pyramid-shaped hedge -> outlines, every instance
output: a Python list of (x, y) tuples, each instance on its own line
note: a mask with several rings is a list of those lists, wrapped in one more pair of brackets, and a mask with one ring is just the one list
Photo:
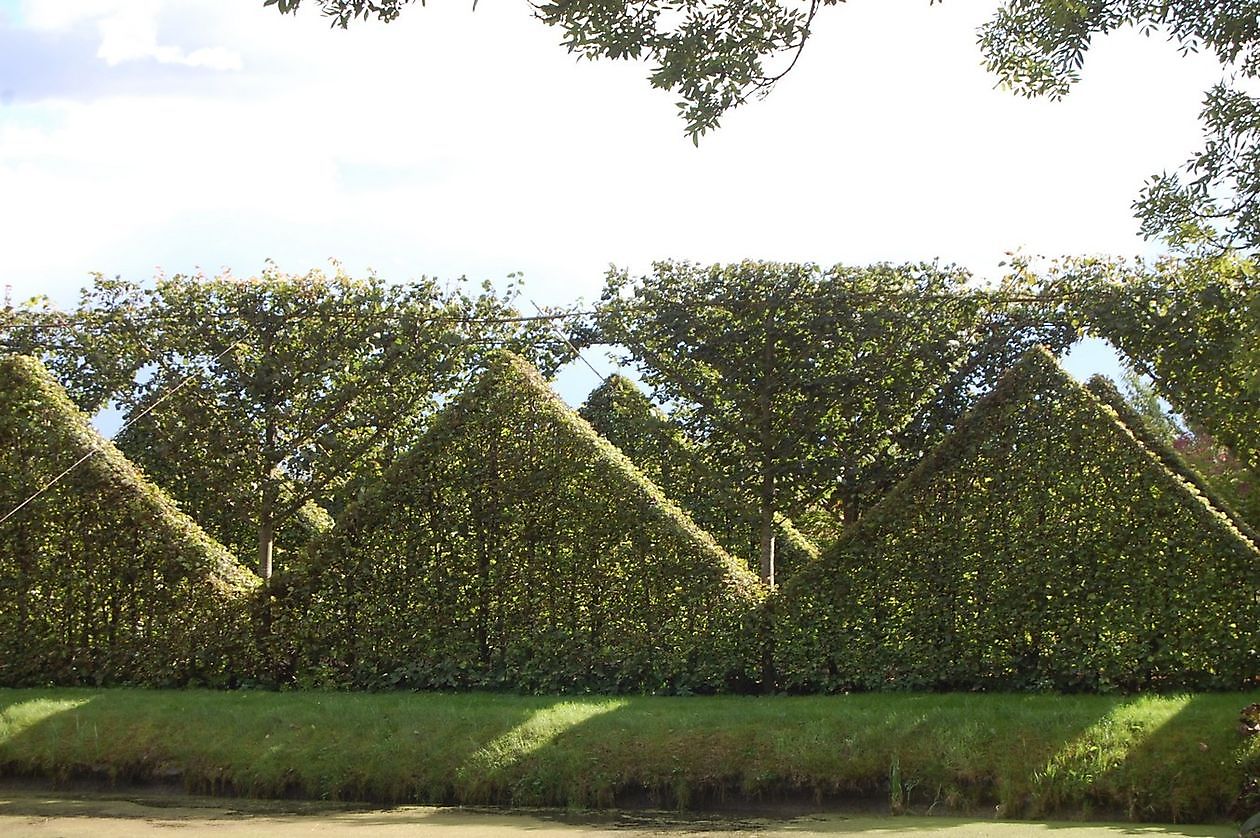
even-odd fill
[(246, 657), (250, 634), (249, 600), (258, 580), (177, 508), (108, 442), (100, 437), (38, 361), (24, 356), (0, 355), (0, 516), (10, 511), (90, 450), (98, 451), (0, 526), (0, 685), (131, 683), (166, 685), (229, 682)]
[[(242, 468), (238, 451), (240, 443), (232, 414), (215, 406), (217, 395), (212, 383), (193, 380), (174, 392), (158, 390), (136, 409), (142, 410), (159, 398), (166, 397), (151, 413), (136, 416), (131, 425), (118, 433), (113, 442), (124, 455), (179, 504), (213, 538), (255, 568), (257, 563), (259, 503), (262, 481), (255, 468)], [(284, 517), (274, 528), (273, 563), (278, 570), (286, 567), (315, 535), (332, 528), (333, 518), (315, 502), (307, 502), (293, 515)], [(288, 506), (293, 496), (292, 484), (285, 481), (279, 486), (280, 505)], [(192, 426), (183, 418), (200, 412), (206, 415)]]
[(1203, 475), (1199, 474), (1174, 447), (1153, 432), (1146, 419), (1133, 408), (1109, 378), (1095, 374), (1086, 384), (1086, 389), (1115, 412), (1119, 421), (1175, 474), (1190, 484), (1213, 506), (1226, 516), (1243, 535), (1254, 544), (1260, 544), (1260, 535), (1254, 529)]
[[(760, 520), (754, 497), (742, 496), (705, 461), (696, 446), (662, 413), (634, 383), (620, 375), (611, 375), (590, 394), (578, 413), (622, 452), (732, 555), (742, 559), (754, 571), (760, 568)], [(785, 582), (797, 569), (817, 559), (819, 549), (784, 516), (775, 517), (775, 577), (779, 583)]]
[(304, 579), (294, 579), (286, 622), (303, 652), (299, 673), (312, 682), (354, 686), (501, 687), (541, 692), (575, 690), (690, 691), (735, 688), (755, 676), (761, 663), (755, 637), (761, 590), (758, 581), (698, 528), (624, 457), (554, 395), (537, 373), (516, 356), (497, 353), (479, 378), (445, 409), (419, 443), (386, 471), (383, 481), (343, 513), (333, 531), (315, 542)]
[(1046, 351), (1036, 350), (1024, 357), (944, 442), (813, 567), (788, 584), (776, 604), (776, 661), (781, 684), (794, 690), (907, 688), (1107, 690), (1111, 689), (1238, 688), (1256, 684), (1260, 668), (1260, 552), (1226, 517), (1119, 422), (1115, 412), (1069, 377)]

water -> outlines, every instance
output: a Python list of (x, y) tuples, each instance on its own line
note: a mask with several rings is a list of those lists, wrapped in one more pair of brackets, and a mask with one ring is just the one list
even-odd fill
[(67, 796), (30, 792), (0, 793), (0, 834), (9, 838), (129, 838), (135, 836), (242, 838), (247, 835), (286, 838), (345, 835), (354, 838), (389, 838), (405, 836), (432, 838), (625, 838), (713, 836), (720, 833), (777, 838), (868, 835), (874, 838), (1113, 838), (1124, 836), (1234, 838), (1238, 828), (1228, 825), (1164, 825), (997, 821), (975, 818), (900, 817), (826, 813), (778, 817), (685, 814), (654, 812), (580, 813), (557, 811), (518, 811), (411, 806), (380, 809), (316, 803), (229, 800), (172, 796), (122, 799), (105, 795)]

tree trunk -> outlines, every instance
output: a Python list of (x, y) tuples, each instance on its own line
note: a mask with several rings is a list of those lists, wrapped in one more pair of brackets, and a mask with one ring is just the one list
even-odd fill
[(857, 521), (860, 512), (859, 503), (856, 491), (845, 490), (841, 492), (839, 501), (837, 505), (842, 529), (847, 529)]
[[(265, 584), (269, 582), (273, 569), (274, 521), (279, 490), (276, 471), (279, 464), (276, 449), (278, 435), (273, 408), (276, 403), (273, 364), (274, 325), (267, 319), (260, 329), (260, 345), (261, 357), (257, 375), (261, 376), (266, 385), (263, 389), (263, 447), (259, 464), (261, 493), (258, 525), (258, 574)], [(265, 621), (269, 627), (270, 617), (268, 605)]]
[(761, 464), (760, 529), (760, 580), (773, 589), (774, 583), (775, 449), (773, 436), (772, 403), (776, 362), (775, 343), (775, 310), (772, 305), (767, 311), (765, 323), (765, 342), (762, 349), (759, 403), (760, 412), (759, 425)]
[(258, 574), (266, 582), (271, 578), (273, 570), (274, 535), (276, 508), (279, 492), (274, 474), (266, 473), (263, 478), (261, 501), (259, 511), (258, 538)]
[(774, 491), (774, 483), (772, 475), (766, 475), (763, 484), (760, 513), (760, 575), (763, 582), (773, 588), (775, 584), (774, 550), (775, 546), (774, 529), (774, 509), (773, 505)]
[(259, 523), (258, 561), (259, 575), (264, 581), (271, 579), (273, 567), (273, 550), (274, 542), (273, 527), (268, 514), (264, 513), (265, 519)]

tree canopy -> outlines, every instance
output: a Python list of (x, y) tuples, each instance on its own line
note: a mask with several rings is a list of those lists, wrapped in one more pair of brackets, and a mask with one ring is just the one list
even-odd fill
[(1157, 392), (1192, 423), (1205, 428), (1253, 470), (1260, 466), (1260, 378), (1256, 364), (1256, 348), (1260, 343), (1260, 283), (1251, 260), (1227, 256), (1160, 260), (1152, 266), (1139, 261), (1072, 259), (1050, 265), (1044, 272), (1044, 288), (1067, 290), (1071, 315), (1085, 330), (1103, 338), (1119, 349), (1135, 369), (1151, 378)]
[(43, 355), (82, 406), (93, 409), (112, 399), (127, 421), (118, 443), (126, 454), (141, 465), (218, 538), (242, 556), (256, 549), (258, 573), (270, 577), (277, 530), (287, 528), (291, 536), (283, 546), (297, 547), (322, 526), (311, 501), (340, 506), (353, 494), (361, 473), (379, 471), (405, 443), (421, 432), (439, 398), (462, 382), (488, 348), (501, 345), (526, 351), (543, 367), (553, 371), (568, 348), (541, 323), (520, 322), (505, 295), (447, 292), (433, 279), (393, 285), (374, 275), (359, 280), (340, 272), (287, 275), (270, 265), (259, 278), (177, 276), (159, 279), (152, 287), (100, 277), (72, 313), (36, 308), (10, 314), (7, 343)]
[(651, 275), (632, 279), (626, 272), (610, 272), (598, 324), (599, 341), (624, 347), (658, 402), (673, 404), (673, 417), (702, 447), (728, 485), (745, 487), (760, 515), (763, 578), (768, 580), (774, 515), (792, 516), (814, 503), (837, 509), (847, 521), (904, 474), (1014, 358), (1029, 346), (1043, 342), (1062, 349), (1076, 338), (1073, 329), (1011, 302), (1010, 287), (1003, 299), (968, 286), (971, 276), (964, 270), (930, 264), (857, 268), (754, 262), (708, 267), (662, 261)]
[[(725, 478), (705, 456), (705, 449), (686, 437), (681, 428), (651, 402), (645, 393), (626, 377), (614, 373), (592, 392), (578, 412), (596, 431), (628, 457), (654, 483), (733, 556), (748, 562), (754, 568), (759, 564), (760, 538), (758, 512), (755, 496)], [(777, 517), (774, 528), (775, 544), (771, 583), (778, 584), (803, 565), (817, 558), (818, 550), (788, 519)]]

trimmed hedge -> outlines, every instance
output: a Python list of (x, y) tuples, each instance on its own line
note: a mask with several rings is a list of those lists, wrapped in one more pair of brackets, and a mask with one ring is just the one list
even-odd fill
[[(632, 381), (614, 373), (592, 392), (578, 412), (593, 428), (622, 452), (732, 555), (741, 558), (754, 573), (760, 568), (760, 521), (755, 498), (741, 497), (729, 480), (714, 472), (695, 445), (664, 415)], [(783, 583), (799, 568), (817, 560), (820, 550), (785, 517), (778, 514), (775, 521), (775, 581)]]
[(756, 578), (700, 530), (620, 453), (558, 399), (534, 369), (510, 353), (499, 353), (473, 385), (448, 405), (419, 443), (386, 471), (382, 483), (344, 511), (333, 531), (314, 542), (306, 568), (280, 584), (287, 592), (277, 611), (276, 631), (298, 643), (295, 670), (299, 683), (353, 687), (510, 688), (531, 692), (620, 691), (682, 692), (733, 689), (749, 686), (760, 663), (755, 634), (763, 592)]
[[(157, 390), (150, 398), (166, 397), (161, 409), (139, 418), (115, 437), (114, 443), (126, 457), (175, 500), (207, 533), (237, 556), (256, 562), (258, 543), (258, 511), (261, 488), (256, 473), (243, 474), (231, 465), (237, 459), (213, 448), (217, 445), (235, 446), (239, 436), (230, 425), (229, 416), (216, 408), (203, 409), (210, 416), (199, 427), (189, 428), (183, 420), (185, 415), (195, 415), (206, 404), (213, 404), (215, 394), (199, 389), (204, 386), (194, 379), (175, 392)], [(332, 528), (333, 518), (318, 504), (308, 501), (297, 512), (276, 524), (273, 563), (279, 569), (300, 558), (302, 550), (313, 537)], [(291, 498), (291, 486), (282, 487), (280, 502), (287, 505)], [(220, 424), (212, 429), (205, 424), (212, 420)]]
[(1191, 485), (1214, 507), (1227, 517), (1234, 526), (1254, 545), (1260, 545), (1260, 536), (1254, 529), (1212, 485), (1190, 465), (1176, 449), (1152, 432), (1145, 419), (1132, 407), (1110, 379), (1096, 374), (1086, 384), (1086, 389), (1115, 412), (1119, 421), (1175, 474)]
[[(7, 512), (88, 450), (101, 450), (0, 527), (0, 685), (63, 684), (229, 685), (261, 677), (266, 682), (358, 688), (497, 688), (536, 692), (713, 692), (775, 686), (794, 691), (890, 689), (1017, 689), (1098, 690), (1255, 688), (1260, 682), (1260, 552), (1243, 524), (1217, 505), (1208, 485), (1146, 430), (1106, 381), (1079, 387), (1045, 351), (1028, 354), (931, 455), (820, 558), (803, 538), (795, 577), (772, 595), (609, 442), (560, 401), (528, 363), (502, 352), (417, 443), (260, 599), (260, 582), (94, 431), (36, 360), (0, 355), (0, 513)], [(661, 480), (700, 496), (713, 484), (685, 440), (628, 382), (610, 382), (603, 415), (629, 419), (609, 426)], [(718, 529), (738, 542), (740, 529)]]
[(780, 683), (790, 690), (913, 689), (1056, 689), (1060, 690), (1223, 689), (1254, 687), (1260, 680), (1260, 553), (1226, 517), (1118, 421), (1115, 412), (1065, 374), (1047, 351), (1028, 353), (960, 425), (904, 482), (872, 509), (816, 564), (792, 580), (773, 603), (776, 664)]
[(226, 684), (251, 659), (249, 605), (258, 580), (129, 463), (110, 442), (101, 438), (39, 362), (26, 356), (0, 356), (0, 512), (8, 512), (89, 450), (100, 450), (0, 526), (0, 685), (58, 684), (65, 685), (126, 683), (155, 685)]

